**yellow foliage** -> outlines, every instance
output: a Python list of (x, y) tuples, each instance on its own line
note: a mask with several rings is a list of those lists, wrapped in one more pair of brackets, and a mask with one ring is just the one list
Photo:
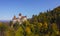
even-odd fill
[(34, 35), (37, 36), (39, 36), (39, 34)]
[(30, 34), (31, 32), (31, 31), (29, 27), (25, 27), (27, 28), (25, 29), (26, 33)]
[(0, 27), (2, 25), (1, 21), (0, 23)]
[(44, 35), (47, 36), (49, 36), (49, 34)]
[(42, 23), (39, 23), (37, 24), (39, 29), (42, 27)]
[(9, 33), (9, 31), (8, 30), (5, 34), (7, 35), (5, 36), (10, 36)]
[(44, 23), (44, 27), (46, 27), (47, 29), (48, 25), (45, 21)]
[(42, 23), (39, 23), (39, 26), (42, 26)]
[(59, 31), (56, 31), (56, 34), (59, 35)]
[(53, 22), (52, 27), (53, 29), (57, 29), (57, 25), (54, 23)]
[(24, 32), (22, 27), (19, 27), (17, 31), (15, 32), (15, 36), (23, 36), (23, 32)]

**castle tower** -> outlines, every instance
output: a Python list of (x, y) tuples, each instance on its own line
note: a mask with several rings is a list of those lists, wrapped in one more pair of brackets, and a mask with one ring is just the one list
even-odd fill
[(18, 17), (17, 19), (15, 15), (12, 20), (13, 22), (13, 24), (17, 22), (18, 20), (19, 24), (20, 24), (25, 21), (27, 21), (27, 17), (26, 16), (22, 16), (22, 14), (20, 12)]
[(16, 16), (14, 14), (13, 20), (17, 19), (16, 18)]
[(22, 15), (23, 14), (19, 13), (19, 17), (17, 18), (21, 19)]
[(17, 20), (15, 14), (12, 20), (13, 24), (11, 24), (11, 28), (13, 28), (14, 22), (15, 24)]
[(14, 16), (12, 22), (13, 20), (13, 24), (14, 23), (17, 21), (16, 16)]
[(20, 14), (19, 12), (19, 16), (22, 16), (21, 12)]

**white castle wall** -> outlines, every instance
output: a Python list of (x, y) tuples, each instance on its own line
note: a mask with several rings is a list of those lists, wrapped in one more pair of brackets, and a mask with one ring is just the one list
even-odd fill
[[(23, 23), (21, 22), (27, 21), (27, 18), (23, 16), (18, 16), (18, 19), (11, 20), (14, 22), (12, 23), (16, 23), (16, 21), (18, 21), (20, 25), (21, 24)], [(25, 18), (22, 18), (23, 17)]]

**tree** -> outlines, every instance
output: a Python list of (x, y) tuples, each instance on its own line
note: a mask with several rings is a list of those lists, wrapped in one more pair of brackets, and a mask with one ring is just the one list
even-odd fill
[(17, 34), (14, 36), (24, 36), (24, 31), (22, 27), (21, 25), (15, 33)]
[(53, 36), (58, 35), (59, 35), (59, 31), (57, 26), (56, 23), (53, 23), (52, 26), (52, 30), (53, 32), (51, 33), (55, 35)]
[(0, 23), (0, 34), (1, 36), (5, 36), (5, 32), (9, 29), (8, 28), (4, 23)]

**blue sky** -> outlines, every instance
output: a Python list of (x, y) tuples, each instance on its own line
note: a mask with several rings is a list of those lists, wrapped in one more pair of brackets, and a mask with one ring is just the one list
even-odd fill
[(32, 17), (33, 14), (38, 14), (43, 11), (45, 11), (49, 9), (52, 9), (60, 5), (60, 0), (0, 0), (0, 20), (11, 20), (15, 14), (18, 18), (18, 14), (21, 13), (23, 13), (21, 14), (28, 17), (28, 18)]

